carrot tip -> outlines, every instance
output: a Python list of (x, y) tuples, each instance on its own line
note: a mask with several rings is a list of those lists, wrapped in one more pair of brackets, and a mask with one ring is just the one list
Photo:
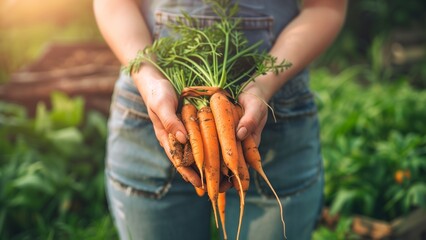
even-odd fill
[(212, 204), (214, 216), (215, 220), (216, 228), (219, 228), (218, 219), (217, 213), (217, 209), (216, 204), (218, 204), (212, 201)]

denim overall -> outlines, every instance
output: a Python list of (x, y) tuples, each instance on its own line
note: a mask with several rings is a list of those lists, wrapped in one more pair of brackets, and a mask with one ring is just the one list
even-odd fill
[[(108, 203), (121, 239), (146, 240), (207, 240), (211, 238), (211, 204), (206, 194), (201, 198), (197, 196), (192, 185), (184, 181), (171, 164), (157, 140), (145, 106), (131, 78), (121, 73), (114, 90), (109, 121), (109, 135), (107, 148), (106, 173)], [(286, 226), (286, 235), (289, 240), (304, 240), (310, 238), (322, 205), (322, 195), (324, 183), (319, 138), (319, 125), (317, 117), (317, 110), (312, 93), (309, 89), (309, 75), (305, 69), (286, 83), (276, 94), (269, 103), (275, 112), (276, 122), (270, 115), (263, 131), (259, 149), (261, 153), (265, 172), (280, 197), (283, 204)], [(280, 32), (298, 13), (297, 0), (239, 0), (241, 23), (240, 28), (251, 42), (263, 40), (262, 49), (269, 50)], [(261, 177), (252, 171), (249, 189), (246, 196), (243, 223), (240, 240), (273, 240), (284, 239), (279, 210), (275, 197)], [(166, 36), (168, 30), (164, 23), (179, 17), (181, 9), (198, 18), (204, 25), (212, 22), (211, 11), (199, 0), (156, 0), (143, 2), (142, 10), (154, 37)], [(239, 196), (233, 188), (227, 191), (226, 225), (228, 239), (235, 239), (239, 214)]]

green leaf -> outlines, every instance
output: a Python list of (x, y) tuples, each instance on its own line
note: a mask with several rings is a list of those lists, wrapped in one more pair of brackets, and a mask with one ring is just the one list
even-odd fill
[(409, 206), (415, 206), (426, 207), (426, 184), (424, 183), (420, 183), (416, 184), (409, 189), (407, 194), (407, 198)]
[(77, 128), (73, 127), (69, 127), (67, 128), (66, 128), (50, 132), (47, 136), (47, 137), (57, 149), (64, 153), (69, 154), (73, 152), (78, 151), (78, 146), (82, 144), (83, 142), (83, 136), (82, 134)]
[(12, 184), (13, 187), (25, 190), (32, 189), (30, 190), (35, 190), (51, 195), (53, 195), (55, 191), (54, 192), (55, 189), (51, 184), (37, 174), (28, 174), (30, 175), (25, 175), (13, 181)]
[(87, 118), (87, 122), (85, 128), (85, 133), (89, 132), (89, 134), (93, 128), (96, 132), (96, 135), (104, 139), (107, 137), (107, 121), (105, 117), (101, 114), (98, 112), (90, 111)]
[(52, 122), (56, 128), (71, 127), (78, 126), (82, 122), (84, 113), (84, 100), (80, 97), (75, 97), (73, 100), (64, 94), (59, 92), (54, 92), (51, 97), (52, 105), (52, 110), (50, 116)]
[(39, 102), (37, 105), (36, 109), (35, 126), (35, 131), (41, 133), (49, 131), (51, 128), (51, 123), (48, 111), (47, 110), (46, 106), (43, 102)]
[(333, 215), (338, 213), (343, 209), (345, 205), (351, 202), (356, 196), (356, 192), (355, 190), (341, 189), (338, 192), (336, 197), (335, 197), (333, 202), (331, 206), (330, 213)]
[(27, 118), (27, 114), (25, 108), (19, 105), (10, 103), (2, 102), (0, 100), (0, 126), (15, 126), (26, 122)]

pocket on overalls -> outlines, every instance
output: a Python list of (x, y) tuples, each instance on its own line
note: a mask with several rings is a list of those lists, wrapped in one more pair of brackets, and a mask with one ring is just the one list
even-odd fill
[(154, 130), (145, 105), (141, 97), (137, 92), (129, 77), (122, 75), (116, 84), (110, 110), (110, 116), (108, 124), (109, 129), (109, 133), (107, 149), (107, 165), (106, 172), (109, 179), (113, 182), (115, 187), (130, 193), (152, 198), (162, 198), (167, 192), (174, 175), (174, 172), (171, 164), (155, 136)]

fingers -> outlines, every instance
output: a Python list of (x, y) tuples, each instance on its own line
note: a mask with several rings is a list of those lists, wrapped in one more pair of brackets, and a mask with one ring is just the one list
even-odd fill
[(197, 187), (201, 187), (201, 179), (197, 172), (191, 167), (188, 167), (178, 166), (171, 154), (170, 147), (168, 141), (168, 133), (163, 129), (158, 131), (160, 132), (156, 132), (157, 138), (159, 138), (160, 143), (163, 147), (167, 156), (177, 170), (185, 181), (190, 182), (193, 186)]
[(158, 109), (155, 113), (158, 119), (159, 119), (162, 126), (166, 131), (166, 132), (174, 134), (178, 141), (183, 144), (187, 142), (186, 133), (187, 135), (186, 130), (182, 122), (178, 117), (176, 114), (176, 110), (172, 105), (168, 104), (164, 104), (163, 106), (158, 108)]
[(251, 134), (255, 139), (256, 143), (259, 144), (260, 140), (261, 133), (266, 123), (268, 111), (267, 105), (260, 99), (253, 96), (248, 95), (247, 93), (242, 93), (239, 100), (244, 110), (243, 116), (241, 118), (236, 129), (237, 133), (236, 133), (239, 140), (244, 140), (247, 136)]
[(202, 186), (200, 177), (199, 176), (193, 168), (189, 167), (178, 167), (177, 170), (185, 181), (190, 182), (193, 186), (197, 187), (201, 187)]
[[(149, 84), (145, 83), (141, 80), (139, 81), (135, 81), (140, 92), (148, 109), (148, 112), (153, 123), (155, 129), (165, 129), (168, 133), (172, 133), (175, 135), (179, 142), (184, 143), (186, 142), (186, 131), (182, 123), (176, 114), (177, 109), (178, 105), (178, 98), (175, 91), (173, 87), (167, 79), (156, 79), (150, 81)], [(156, 137), (160, 140), (159, 136)]]
[[(170, 133), (174, 134), (178, 141), (184, 144), (186, 141), (186, 131), (182, 123), (175, 113), (177, 111), (173, 108), (173, 104), (164, 104), (162, 105), (151, 105), (148, 110), (154, 129), (155, 134), (160, 144), (164, 149), (167, 156), (185, 181), (189, 182), (196, 187), (201, 187), (201, 181), (200, 177), (196, 171), (192, 167), (187, 167), (177, 166), (177, 164), (172, 157), (170, 151), (170, 147), (168, 141), (168, 134)], [(152, 111), (153, 109), (157, 109), (157, 112)]]
[(155, 128), (161, 128), (165, 129), (167, 133), (171, 133), (175, 135), (179, 142), (186, 143), (186, 131), (184, 125), (176, 114), (178, 104), (178, 100), (175, 92), (167, 81), (166, 85), (159, 84), (158, 87), (162, 87), (162, 89), (152, 89), (151, 93), (151, 97), (149, 104), (149, 109), (155, 116), (158, 121), (153, 122)]
[(174, 162), (170, 152), (170, 147), (168, 143), (168, 134), (171, 133), (183, 144), (187, 141), (186, 135), (187, 133), (183, 124), (176, 114), (178, 103), (178, 99), (175, 91), (173, 87), (167, 79), (162, 79), (161, 75), (156, 71), (149, 68), (145, 67), (145, 71), (153, 71), (146, 74), (140, 72), (134, 76), (136, 85), (148, 109), (148, 113), (152, 122), (156, 137), (160, 144), (164, 149), (167, 156), (172, 163), (176, 168), (178, 172), (182, 175), (183, 179), (197, 187), (201, 187), (201, 181), (197, 172), (193, 169), (189, 167), (176, 167), (178, 165)]

